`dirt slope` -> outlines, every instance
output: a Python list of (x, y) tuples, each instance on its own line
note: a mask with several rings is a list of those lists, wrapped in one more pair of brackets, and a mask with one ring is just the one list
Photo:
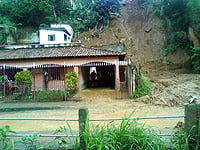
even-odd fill
[(189, 58), (188, 55), (181, 50), (177, 50), (174, 54), (172, 54), (167, 57), (162, 56), (163, 51), (163, 47), (165, 39), (165, 33), (161, 30), (162, 22), (158, 18), (153, 15), (154, 9), (138, 3), (139, 0), (127, 0), (126, 5), (121, 7), (120, 13), (119, 17), (114, 17), (111, 21), (109, 27), (103, 30), (91, 30), (87, 32), (82, 33), (79, 37), (83, 44), (89, 46), (99, 46), (120, 43), (124, 43), (126, 48), (126, 59), (131, 59), (133, 64), (142, 64), (142, 71), (145, 76), (149, 77), (153, 85), (153, 95), (149, 97), (146, 97), (139, 99), (148, 103), (152, 103), (162, 105), (166, 105), (170, 106), (175, 105), (182, 105), (190, 98), (188, 97), (194, 96), (200, 99), (200, 79), (199, 75), (191, 74), (185, 67)]
[(107, 45), (117, 43), (124, 43), (126, 47), (127, 57), (131, 59), (134, 63), (139, 64), (144, 64), (150, 61), (156, 61), (160, 59), (160, 52), (163, 46), (165, 35), (161, 30), (161, 21), (153, 15), (153, 10), (143, 5), (138, 4), (137, 0), (133, 0), (131, 1), (127, 1), (125, 6), (122, 6), (121, 8), (119, 17), (115, 17), (111, 20), (109, 28), (108, 28), (103, 31), (95, 30), (91, 30), (80, 35), (80, 39), (84, 45), (93, 46)]

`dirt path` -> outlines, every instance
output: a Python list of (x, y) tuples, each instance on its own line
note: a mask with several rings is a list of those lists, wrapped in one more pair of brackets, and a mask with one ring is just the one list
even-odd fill
[[(200, 75), (196, 74), (188, 74), (166, 73), (162, 72), (159, 76), (151, 74), (150, 78), (153, 85), (153, 92), (152, 96), (146, 96), (135, 100), (129, 99), (115, 99), (115, 93), (114, 89), (106, 89), (100, 88), (88, 89), (84, 90), (75, 96), (83, 98), (81, 101), (53, 102), (19, 103), (0, 103), (0, 108), (14, 108), (21, 107), (19, 108), (32, 107), (43, 107), (56, 108), (58, 109), (44, 110), (36, 110), (13, 112), (7, 112), (9, 113), (1, 112), (0, 114), (0, 118), (78, 118), (78, 109), (82, 107), (87, 107), (90, 112), (90, 118), (117, 118), (122, 117), (126, 114), (127, 117), (132, 111), (136, 110), (133, 117), (150, 116), (159, 116), (180, 115), (184, 115), (184, 104), (189, 96), (196, 96), (198, 100), (200, 97)], [(8, 124), (13, 130), (18, 131), (30, 131), (34, 132), (39, 131), (54, 131), (61, 126), (67, 125), (65, 122), (43, 121), (0, 121), (0, 126)], [(183, 119), (160, 119), (158, 120), (147, 120), (139, 121), (148, 125), (155, 126), (164, 129), (169, 128), (173, 128), (179, 120), (183, 122)], [(75, 131), (78, 127), (77, 122), (70, 122), (71, 126)]]
[[(42, 103), (44, 102), (30, 103), (1, 103), (1, 108), (16, 107), (14, 108), (21, 107), (58, 107), (62, 109), (44, 110), (37, 110), (19, 112), (1, 113), (0, 118), (78, 118), (78, 108), (85, 107), (89, 108), (90, 114), (90, 118), (117, 118), (122, 117), (126, 114), (127, 117), (132, 111), (136, 110), (133, 117), (148, 116), (154, 116), (177, 115), (184, 115), (183, 107), (178, 107), (158, 106), (142, 103), (144, 102), (135, 102), (129, 99), (123, 99), (117, 100), (112, 97), (115, 91), (111, 89), (87, 89), (78, 94), (78, 95), (84, 98), (82, 101), (56, 102), (57, 103), (52, 102), (48, 102)], [(66, 125), (66, 122), (41, 121), (0, 121), (0, 126), (7, 124), (10, 125), (13, 130), (18, 131), (30, 131), (34, 132), (41, 131), (45, 132), (46, 131), (54, 131), (60, 127)], [(171, 119), (169, 120), (151, 120), (141, 121), (144, 123), (161, 128), (173, 128), (180, 119)], [(72, 129), (76, 130), (78, 128), (78, 124), (75, 122), (71, 122)]]

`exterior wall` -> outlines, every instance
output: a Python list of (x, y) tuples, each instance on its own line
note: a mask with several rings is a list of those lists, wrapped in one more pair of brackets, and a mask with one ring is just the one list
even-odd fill
[[(37, 72), (36, 70), (35, 77), (35, 89), (38, 90), (43, 90), (44, 88), (43, 83), (44, 85), (43, 80), (43, 74), (41, 73), (37, 73)], [(34, 84), (32, 84), (32, 91), (34, 88)], [(32, 77), (32, 82), (33, 80), (33, 75)]]
[[(55, 44), (66, 43), (70, 43), (71, 41), (71, 37), (70, 39), (66, 41), (64, 40), (64, 36), (65, 32), (61, 31), (44, 30), (40, 30), (40, 44)], [(52, 35), (55, 34), (55, 41), (48, 41), (48, 35)], [(65, 34), (68, 36), (70, 35)]]
[(73, 30), (71, 26), (66, 24), (51, 24), (51, 28), (61, 28), (62, 27), (66, 29), (71, 35), (72, 36), (70, 36), (72, 40), (73, 34)]
[(82, 67), (81, 70), (81, 90), (85, 89), (87, 86), (88, 81), (89, 83), (89, 78), (90, 68), (88, 67)]
[(56, 59), (47, 59), (29, 60), (12, 60), (0, 61), (0, 66), (6, 65), (7, 66), (22, 66), (26, 67), (26, 65), (29, 69), (29, 66), (34, 65), (38, 65), (53, 64), (57, 64), (69, 66), (80, 66), (80, 65), (92, 62), (101, 62), (114, 63), (118, 63), (119, 61), (119, 60), (118, 56), (114, 56), (112, 57), (92, 57), (78, 58), (74, 58)]
[[(118, 64), (119, 60), (118, 56), (115, 56), (111, 57), (95, 57), (79, 58), (75, 58), (57, 59), (50, 59), (32, 60), (12, 60), (8, 61), (8, 60), (3, 62), (3, 61), (0, 62), (0, 66), (6, 65), (7, 66), (20, 66), (26, 68), (30, 68), (30, 66), (34, 65), (38, 66), (37, 65), (53, 64), (57, 64), (69, 66), (75, 66), (74, 69), (74, 70), (77, 74), (79, 79), (78, 82), (78, 89), (81, 90), (81, 84), (83, 85), (84, 80), (83, 82), (82, 80), (84, 76), (82, 73), (82, 79), (81, 76), (81, 67), (77, 67), (84, 64), (92, 62), (101, 62), (114, 63)], [(38, 72), (38, 74), (36, 70), (36, 88), (37, 90), (45, 88), (43, 86), (43, 72)], [(119, 65), (116, 65), (115, 84), (116, 90), (117, 92), (120, 88), (119, 69)], [(67, 72), (71, 70), (73, 70), (67, 68)], [(53, 82), (48, 85), (49, 86), (54, 83)]]
[[(50, 79), (50, 76), (49, 77), (48, 86), (48, 90), (64, 90), (64, 73), (62, 69), (60, 72), (60, 80), (54, 80)], [(43, 68), (38, 68), (40, 69), (35, 69), (35, 90), (44, 90), (44, 81)], [(69, 72), (73, 71), (75, 69), (72, 67), (67, 67), (66, 69), (66, 73)], [(34, 81), (34, 77), (33, 72), (32, 70), (32, 81)], [(32, 84), (32, 90), (34, 90), (34, 84)], [(48, 74), (50, 75), (50, 73), (49, 71)], [(50, 69), (48, 70), (50, 71)]]
[(48, 84), (48, 89), (51, 90), (64, 90), (64, 80), (51, 80), (53, 81), (49, 81)]

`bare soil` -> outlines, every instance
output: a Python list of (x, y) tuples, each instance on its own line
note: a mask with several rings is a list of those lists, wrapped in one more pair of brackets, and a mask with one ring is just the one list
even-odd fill
[[(62, 102), (28, 102), (8, 103), (0, 102), (0, 109), (5, 108), (28, 108), (28, 110), (8, 112), (0, 112), (0, 118), (78, 118), (78, 109), (84, 107), (88, 108), (90, 112), (90, 118), (115, 118), (124, 117), (124, 115), (129, 116), (131, 112), (135, 110), (133, 117), (150, 116), (163, 116), (180, 115), (184, 115), (184, 103), (188, 101), (191, 96), (195, 96), (197, 98), (193, 103), (199, 103), (200, 95), (200, 74), (182, 74), (166, 72), (162, 72), (159, 74), (155, 74), (151, 73), (151, 77), (150, 78), (153, 85), (153, 94), (150, 96), (145, 96), (141, 98), (135, 99), (115, 99), (115, 90), (107, 88), (96, 88), (86, 89), (77, 94), (76, 97), (79, 99), (72, 101)], [(22, 132), (24, 131), (35, 132), (39, 132), (54, 131), (61, 126), (66, 126), (66, 122), (50, 121), (0, 121), (0, 126), (6, 125), (10, 125), (13, 130)], [(144, 123), (151, 126), (155, 126), (161, 129), (173, 129), (178, 121), (183, 121), (183, 119), (160, 119), (156, 120), (142, 120), (138, 122)], [(71, 126), (73, 130), (77, 130), (78, 126), (78, 122), (70, 122)], [(29, 110), (30, 107), (51, 108), (53, 109), (41, 110)], [(81, 97), (81, 101), (77, 101), (80, 99)]]
[[(50, 102), (20, 103), (1, 103), (1, 108), (8, 108), (12, 107), (17, 108), (17, 107), (21, 108), (39, 107), (58, 107), (62, 109), (42, 110), (33, 110), (29, 111), (29, 110), (25, 111), (2, 113), (0, 114), (0, 118), (78, 118), (78, 109), (83, 107), (87, 107), (90, 112), (90, 118), (117, 118), (125, 116), (123, 115), (129, 116), (131, 112), (135, 110), (133, 117), (146, 116), (152, 116), (175, 115), (183, 115), (184, 113), (183, 111), (184, 107), (171, 107), (159, 105), (158, 106), (150, 104), (146, 104), (141, 101), (134, 101), (130, 99), (115, 99), (113, 98), (115, 91), (111, 89), (87, 89), (78, 94), (83, 98), (81, 101), (54, 102)], [(0, 126), (6, 125), (6, 124), (10, 125), (13, 130), (18, 131), (30, 131), (34, 132), (43, 131), (54, 131), (61, 126), (67, 125), (65, 122), (47, 121), (1, 121)], [(180, 119), (173, 119), (169, 120), (150, 120), (144, 122), (148, 125), (156, 126), (162, 128), (173, 128)], [(76, 130), (79, 125), (75, 122), (71, 122), (72, 129)]]

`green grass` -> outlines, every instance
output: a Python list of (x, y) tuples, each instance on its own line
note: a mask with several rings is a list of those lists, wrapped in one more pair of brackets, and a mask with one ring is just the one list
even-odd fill
[(103, 126), (99, 125), (91, 125), (91, 127), (84, 132), (84, 137), (86, 145), (85, 144), (85, 149), (96, 150), (105, 150), (103, 149), (112, 150), (163, 150), (168, 149), (173, 147), (174, 146), (170, 143), (163, 140), (156, 133), (151, 127), (144, 127), (144, 125), (137, 123), (136, 120), (131, 120), (130, 117), (132, 114), (128, 118), (124, 118), (120, 124), (116, 124), (115, 122), (111, 122), (108, 124), (104, 124)]
[(150, 95), (152, 91), (152, 89), (149, 79), (143, 76), (141, 76), (141, 84), (137, 86), (135, 91), (132, 96), (134, 98), (138, 98), (146, 95)]
[(4, 100), (3, 99), (3, 93), (4, 92), (0, 91), (0, 101)]
[[(36, 148), (43, 149), (66, 149), (70, 144), (74, 150), (82, 149), (89, 150), (189, 150), (189, 140), (193, 140), (196, 142), (193, 149), (198, 150), (199, 144), (200, 135), (196, 135), (195, 137), (191, 137), (190, 133), (187, 135), (183, 130), (179, 130), (177, 134), (184, 134), (181, 136), (176, 136), (169, 139), (162, 138), (154, 131), (152, 127), (147, 127), (142, 124), (137, 123), (137, 121), (131, 119), (132, 114), (133, 116), (134, 110), (129, 117), (124, 117), (122, 121), (119, 123), (112, 121), (109, 123), (101, 125), (100, 124), (96, 125), (92, 124), (89, 127), (89, 114), (86, 123), (86, 128), (84, 133), (83, 131), (83, 136), (85, 144), (81, 146), (77, 138), (71, 138), (69, 135), (73, 135), (73, 132), (68, 122), (66, 121), (67, 125), (56, 130), (54, 134), (58, 135), (63, 134), (67, 135), (65, 138), (60, 137), (56, 137), (53, 141), (51, 141), (46, 145), (42, 145), (39, 140), (37, 134), (23, 138), (19, 142), (27, 147), (27, 149), (32, 149)], [(10, 140), (6, 135), (15, 132), (11, 131), (9, 126), (5, 126), (0, 129), (0, 149), (7, 147)], [(199, 132), (200, 128), (199, 126), (198, 130)], [(15, 145), (13, 145), (13, 150)]]
[[(45, 91), (36, 91), (35, 94), (35, 98), (36, 100), (45, 101), (60, 101), (64, 100), (64, 96), (65, 92), (60, 90), (47, 90)], [(33, 100), (34, 98), (34, 94), (32, 90), (31, 92), (30, 92), (26, 94), (19, 94), (14, 97), (13, 100)], [(70, 94), (67, 90), (67, 96), (68, 98), (71, 94), (71, 92)]]

